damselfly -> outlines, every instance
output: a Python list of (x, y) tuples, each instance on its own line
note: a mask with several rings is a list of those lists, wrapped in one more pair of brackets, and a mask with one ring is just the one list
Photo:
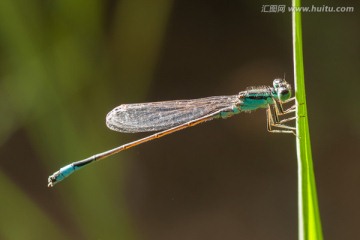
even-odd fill
[(219, 118), (227, 118), (239, 113), (251, 111), (262, 108), (266, 109), (267, 123), (267, 131), (275, 133), (291, 133), (296, 135), (295, 128), (284, 124), (284, 123), (295, 119), (295, 117), (291, 117), (280, 120), (279, 116), (288, 114), (295, 111), (295, 105), (285, 110), (283, 104), (294, 100), (291, 96), (291, 86), (284, 79), (274, 79), (272, 87), (268, 86), (253, 87), (241, 92), (237, 95), (227, 96), (219, 96), (189, 100), (181, 100), (121, 105), (109, 112), (106, 118), (106, 123), (109, 128), (116, 131), (129, 133), (159, 131), (159, 132), (132, 142), (123, 145), (80, 161), (74, 162), (60, 169), (48, 178), (48, 186), (52, 187), (74, 172), (84, 167), (93, 162), (99, 161), (117, 153), (135, 146), (195, 125), (211, 120)]

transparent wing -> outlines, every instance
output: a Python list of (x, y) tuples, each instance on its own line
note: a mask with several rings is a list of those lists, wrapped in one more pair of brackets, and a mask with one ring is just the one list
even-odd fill
[(187, 122), (212, 113), (223, 108), (230, 107), (232, 106), (240, 101), (237, 95), (230, 96), (219, 96), (188, 100), (181, 100), (131, 104), (124, 104), (117, 107), (107, 114), (106, 123), (109, 128), (115, 131), (132, 133), (139, 132), (157, 131), (167, 129)]

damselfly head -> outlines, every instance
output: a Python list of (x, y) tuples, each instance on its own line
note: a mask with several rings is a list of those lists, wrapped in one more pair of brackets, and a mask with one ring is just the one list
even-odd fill
[(274, 89), (276, 93), (279, 100), (280, 101), (282, 102), (285, 101), (291, 97), (291, 85), (287, 83), (284, 79), (282, 79), (278, 78), (280, 79), (275, 79), (273, 82)]

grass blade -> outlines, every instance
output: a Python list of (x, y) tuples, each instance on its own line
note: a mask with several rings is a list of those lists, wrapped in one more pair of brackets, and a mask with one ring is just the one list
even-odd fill
[(304, 70), (302, 48), (302, 37), (301, 12), (296, 9), (301, 7), (301, 0), (293, 0), (292, 27), (293, 25), (293, 44), (294, 66), (295, 90), (297, 109), (296, 116), (298, 117), (296, 122), (297, 136), (298, 178), (298, 203), (299, 225), (299, 240), (322, 240), (323, 238), (316, 190), (316, 186), (312, 159), (311, 144), (310, 139), (305, 91)]

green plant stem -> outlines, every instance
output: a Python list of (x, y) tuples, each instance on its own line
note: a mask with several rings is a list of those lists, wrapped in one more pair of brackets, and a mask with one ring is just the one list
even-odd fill
[[(292, 14), (293, 32), (293, 43), (294, 65), (295, 90), (297, 109), (296, 116), (298, 117), (296, 122), (297, 136), (298, 177), (298, 203), (299, 225), (299, 240), (322, 240), (323, 238), (319, 211), (317, 197), (315, 179), (313, 167), (311, 148), (306, 101), (304, 77), (304, 70), (302, 48), (302, 37), (301, 16), (301, 12), (294, 9)], [(293, 0), (292, 5), (295, 8), (301, 6), (301, 0)]]

